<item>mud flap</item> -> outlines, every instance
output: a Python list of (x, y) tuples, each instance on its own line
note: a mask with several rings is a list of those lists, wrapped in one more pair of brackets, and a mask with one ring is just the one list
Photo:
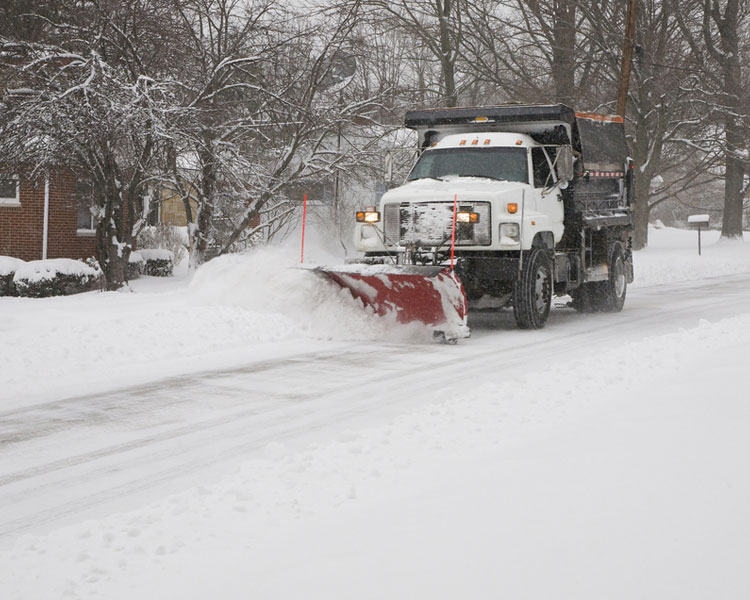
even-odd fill
[(331, 279), (380, 315), (394, 314), (399, 323), (421, 322), (432, 329), (435, 338), (448, 343), (455, 343), (456, 339), (469, 337), (470, 333), (467, 323), (467, 301), (461, 281), (448, 267), (438, 266), (382, 265), (349, 264), (335, 267), (319, 267), (315, 270)]

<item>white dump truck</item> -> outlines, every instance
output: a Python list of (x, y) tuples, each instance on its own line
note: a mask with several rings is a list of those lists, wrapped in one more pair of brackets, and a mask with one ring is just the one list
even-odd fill
[[(634, 169), (627, 152), (622, 118), (577, 112), (564, 105), (516, 105), (419, 110), (406, 113), (405, 125), (418, 133), (420, 155), (403, 184), (384, 193), (379, 205), (358, 211), (354, 242), (368, 265), (326, 272), (379, 312), (394, 310), (408, 316), (401, 320), (420, 320), (455, 332), (456, 316), (440, 314), (443, 306), (452, 305), (465, 325), (466, 308), (475, 305), (512, 306), (519, 328), (536, 329), (545, 326), (553, 296), (570, 296), (572, 307), (582, 311), (619, 311), (623, 307), (628, 283), (633, 282), (631, 209)], [(431, 303), (413, 293), (437, 278), (443, 282)], [(446, 280), (461, 289), (464, 305), (455, 301), (455, 291), (448, 294), (454, 301), (446, 303)]]

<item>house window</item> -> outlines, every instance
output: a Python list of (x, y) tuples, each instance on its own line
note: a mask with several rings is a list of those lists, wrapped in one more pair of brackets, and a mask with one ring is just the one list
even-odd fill
[(0, 178), (0, 205), (11, 205), (16, 206), (20, 205), (19, 184), (17, 175), (12, 177), (8, 177)]
[(96, 219), (92, 210), (95, 206), (92, 186), (88, 182), (79, 179), (77, 189), (77, 229), (79, 233), (87, 233), (94, 232), (96, 228)]

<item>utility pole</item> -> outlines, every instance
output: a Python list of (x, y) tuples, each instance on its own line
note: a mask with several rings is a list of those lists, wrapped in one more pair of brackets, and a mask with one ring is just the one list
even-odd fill
[(635, 37), (638, 5), (639, 0), (630, 0), (627, 12), (623, 51), (618, 92), (616, 114), (624, 118), (626, 113), (627, 101), (632, 60), (632, 56)]

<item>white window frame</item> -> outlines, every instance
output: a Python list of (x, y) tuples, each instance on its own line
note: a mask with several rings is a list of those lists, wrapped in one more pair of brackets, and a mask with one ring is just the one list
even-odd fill
[(90, 228), (83, 228), (77, 227), (77, 234), (80, 236), (85, 236), (94, 235), (96, 231), (96, 222), (95, 218), (92, 213), (90, 216)]
[[(89, 206), (89, 228), (83, 228), (77, 227), (76, 234), (80, 237), (90, 237), (95, 235), (96, 231), (96, 220), (94, 215), (91, 211), (91, 206)], [(80, 200), (80, 193), (78, 190), (76, 193), (76, 199), (77, 211), (79, 208), (78, 203)], [(78, 213), (77, 216), (78, 219)]]
[(19, 176), (15, 174), (8, 178), (1, 178), (4, 180), (11, 180), (15, 181), (15, 187), (16, 191), (15, 193), (15, 197), (0, 197), (0, 206), (8, 206), (15, 207), (20, 206), (20, 183)]

